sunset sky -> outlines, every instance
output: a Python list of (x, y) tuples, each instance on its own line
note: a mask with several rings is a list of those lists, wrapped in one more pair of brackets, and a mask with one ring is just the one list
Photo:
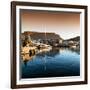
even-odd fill
[(28, 31), (44, 32), (55, 32), (55, 33), (60, 35), (63, 39), (68, 39), (73, 37), (80, 36), (80, 14), (78, 13), (72, 13), (66, 12), (68, 13), (64, 12), (56, 12), (44, 11), (40, 11), (36, 12), (38, 11), (28, 10), (21, 10), (21, 32)]

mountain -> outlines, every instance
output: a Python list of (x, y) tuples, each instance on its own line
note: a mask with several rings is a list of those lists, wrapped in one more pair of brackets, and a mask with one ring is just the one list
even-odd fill
[(44, 33), (46, 32), (35, 32), (27, 31), (23, 33), (22, 32), (21, 37), (24, 38), (26, 36), (30, 36), (32, 38), (30, 39), (36, 40), (40, 39), (43, 40), (48, 39), (46, 40), (51, 40), (52, 39), (53, 40), (58, 39), (62, 39), (58, 34), (50, 32), (48, 33), (49, 32)]
[(78, 36), (76, 37), (65, 40), (68, 41), (80, 41), (80, 36)]

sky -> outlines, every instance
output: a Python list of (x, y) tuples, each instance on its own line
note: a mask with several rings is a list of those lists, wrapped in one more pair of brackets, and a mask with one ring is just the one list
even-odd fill
[(60, 35), (61, 38), (66, 39), (72, 38), (78, 36), (80, 36), (80, 13), (76, 13), (64, 12), (56, 12), (52, 11), (54, 12), (48, 11), (42, 11), (38, 10), (40, 11), (30, 10), (21, 10), (20, 13), (21, 17), (20, 15), (21, 21), (21, 32), (23, 33), (24, 31), (28, 31), (43, 32), (53, 32)]

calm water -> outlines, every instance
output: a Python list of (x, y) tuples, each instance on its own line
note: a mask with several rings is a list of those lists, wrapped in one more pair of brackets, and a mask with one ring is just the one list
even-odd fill
[(36, 55), (31, 59), (25, 62), (24, 63), (22, 59), (21, 70), (22, 71), (21, 76), (23, 78), (34, 78), (49, 77), (60, 77), (64, 76), (62, 77), (67, 76), (79, 76), (80, 74), (80, 55), (79, 51), (73, 50), (66, 48), (53, 48), (51, 51), (40, 53)]

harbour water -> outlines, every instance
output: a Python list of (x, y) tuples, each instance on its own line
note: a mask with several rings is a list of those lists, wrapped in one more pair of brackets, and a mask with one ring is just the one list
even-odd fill
[[(80, 74), (80, 51), (78, 50), (73, 50), (69, 48), (52, 48), (52, 50), (44, 52), (39, 53), (33, 56), (30, 60), (26, 60), (26, 61), (21, 60), (21, 78), (40, 78), (44, 77), (42, 78), (46, 77), (44, 78), (49, 77), (59, 77), (74, 76), (79, 76)], [(27, 56), (29, 56), (28, 54)]]

